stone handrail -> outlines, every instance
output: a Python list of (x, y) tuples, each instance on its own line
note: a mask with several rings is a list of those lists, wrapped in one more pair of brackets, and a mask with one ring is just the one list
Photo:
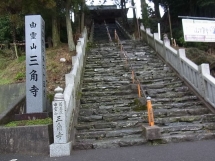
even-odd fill
[(82, 34), (77, 43), (76, 50), (76, 56), (72, 56), (72, 61), (73, 67), (70, 73), (65, 75), (65, 80), (66, 86), (63, 94), (63, 89), (59, 87), (55, 89), (56, 94), (55, 95), (53, 103), (52, 101), (53, 119), (53, 129), (54, 143), (50, 145), (50, 157), (55, 157), (71, 155), (70, 154), (72, 146), (73, 136), (70, 134), (74, 133), (74, 123), (75, 125), (78, 109), (78, 99), (79, 91), (83, 69), (85, 57), (85, 50), (87, 43), (87, 30), (85, 26), (84, 32), (83, 30)]
[(185, 49), (182, 49), (176, 50), (170, 46), (170, 42), (169, 40), (165, 40), (163, 41), (159, 39), (158, 34), (158, 33), (151, 34), (149, 27), (145, 29), (143, 25), (141, 25), (141, 29), (142, 37), (163, 59), (168, 63), (179, 73), (181, 77), (185, 79), (201, 97), (213, 107), (215, 108), (215, 78), (210, 75), (210, 71), (209, 64), (205, 64), (197, 65), (187, 58), (185, 53)]

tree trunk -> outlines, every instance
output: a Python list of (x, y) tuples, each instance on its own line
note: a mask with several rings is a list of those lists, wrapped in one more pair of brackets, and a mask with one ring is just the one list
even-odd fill
[(73, 33), (71, 24), (70, 13), (71, 4), (71, 0), (67, 0), (66, 3), (66, 21), (67, 31), (68, 43), (69, 51), (71, 51), (75, 50), (75, 45), (73, 39)]
[(126, 10), (125, 0), (121, 0), (121, 12), (122, 16), (123, 26), (127, 29), (129, 28), (128, 19), (127, 21), (127, 16), (124, 11), (125, 8)]
[(82, 5), (81, 19), (81, 33), (83, 31), (84, 27), (84, 23), (85, 15), (84, 11), (85, 5), (85, 0), (83, 0)]
[(60, 36), (58, 26), (58, 21), (56, 11), (52, 16), (52, 39), (53, 47), (55, 47), (59, 46), (61, 42), (60, 41)]
[(153, 1), (154, 3), (155, 17), (157, 18), (161, 18), (160, 14), (159, 5), (160, 0), (155, 0)]
[[(134, 7), (133, 9), (133, 23), (136, 24), (136, 14), (135, 9)], [(134, 6), (135, 7), (134, 0), (132, 0), (132, 6)], [(136, 26), (136, 25), (135, 24), (135, 26)]]
[(12, 24), (12, 34), (13, 44), (15, 52), (15, 55), (17, 59), (19, 58), (17, 49), (16, 40), (16, 29), (14, 24)]

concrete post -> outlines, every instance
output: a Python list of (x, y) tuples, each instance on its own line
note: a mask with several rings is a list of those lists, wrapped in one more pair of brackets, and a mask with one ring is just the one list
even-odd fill
[(147, 42), (149, 45), (148, 37), (148, 33), (152, 33), (151, 32), (150, 28), (146, 28), (146, 34)]
[(155, 33), (153, 34), (154, 38), (154, 44), (155, 48), (154, 48), (156, 52), (158, 52), (156, 40), (159, 40), (159, 34), (157, 33)]
[(50, 157), (53, 157), (66, 156), (70, 155), (71, 147), (71, 142), (69, 142), (68, 129), (66, 122), (66, 104), (64, 99), (63, 90), (62, 88), (58, 87), (55, 90), (56, 93), (54, 97), (54, 101), (52, 102), (53, 114), (53, 129), (54, 143), (50, 145)]
[(184, 57), (186, 57), (185, 50), (186, 49), (180, 49), (179, 48), (178, 53), (179, 63), (178, 61), (179, 65), (178, 63), (179, 71), (180, 75), (184, 77), (184, 73), (182, 59)]
[(206, 91), (207, 89), (205, 88), (207, 88), (204, 82), (204, 78), (203, 80), (204, 75), (205, 75), (209, 74), (210, 76), (210, 69), (209, 64), (202, 64), (199, 66), (198, 67), (200, 75), (200, 80), (199, 84), (200, 88), (199, 93), (200, 93), (202, 97), (206, 99), (208, 97)]

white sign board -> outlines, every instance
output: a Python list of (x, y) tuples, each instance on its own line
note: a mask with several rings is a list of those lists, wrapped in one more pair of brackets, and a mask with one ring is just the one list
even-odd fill
[(187, 19), (182, 19), (183, 30), (184, 34), (184, 39), (185, 41), (194, 42), (215, 42), (215, 21), (209, 20), (205, 20)]
[(45, 51), (45, 23), (41, 16), (39, 15), (33, 15), (29, 16), (25, 16), (25, 31), (26, 53), (26, 112), (29, 113), (37, 113), (44, 112), (46, 109), (46, 72)]

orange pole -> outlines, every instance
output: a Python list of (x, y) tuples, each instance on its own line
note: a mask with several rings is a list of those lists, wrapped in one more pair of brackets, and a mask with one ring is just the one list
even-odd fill
[(154, 119), (153, 108), (150, 108), (150, 109), (149, 113), (150, 111), (151, 121), (150, 126), (154, 126)]
[(115, 33), (115, 41), (117, 39), (116, 36), (116, 29), (114, 33)]
[(138, 83), (138, 93), (139, 99), (141, 96), (140, 83), (139, 85)]
[(117, 38), (118, 44), (119, 47), (119, 38), (117, 34), (118, 40)]
[(132, 69), (132, 81), (134, 85), (134, 71)]
[(148, 116), (149, 126), (154, 126), (154, 118), (153, 109), (151, 103), (151, 97), (147, 97), (147, 106)]

